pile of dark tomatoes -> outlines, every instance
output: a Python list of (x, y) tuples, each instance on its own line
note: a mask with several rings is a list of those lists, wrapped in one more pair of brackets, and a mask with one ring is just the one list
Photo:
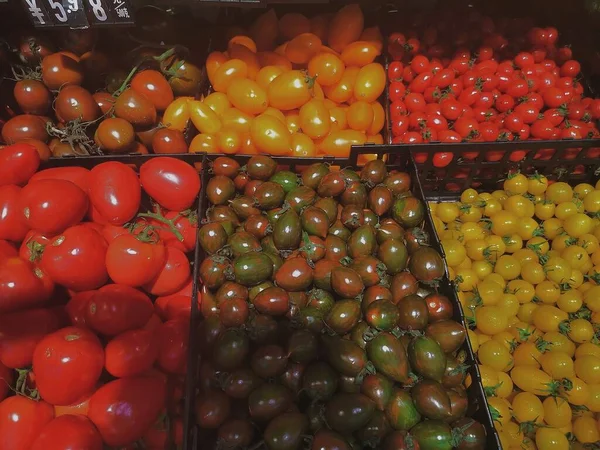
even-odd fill
[[(569, 45), (558, 46), (558, 29), (535, 27), (529, 20), (513, 19), (494, 19), (470, 8), (465, 11), (443, 11), (437, 16), (415, 15), (388, 37), (388, 51), (393, 60), (388, 68), (391, 129), (394, 143), (447, 142), (482, 142), (526, 140), (582, 139), (600, 137), (596, 122), (600, 117), (600, 100), (586, 97), (580, 63), (574, 59)], [(438, 152), (432, 161), (436, 167), (446, 167), (454, 157), (451, 152)], [(551, 159), (556, 150), (542, 149), (533, 154), (535, 159)], [(510, 161), (520, 161), (527, 156), (527, 150), (517, 150), (508, 155)], [(499, 161), (504, 155), (504, 151), (492, 151), (484, 154), (487, 161)], [(563, 157), (572, 160), (581, 152), (580, 148), (567, 149)], [(586, 149), (586, 158), (600, 157), (600, 149)], [(466, 152), (460, 155), (465, 160), (474, 160), (479, 152)], [(416, 159), (425, 160), (427, 156), (421, 153)]]
[(467, 333), (462, 325), (452, 320), (453, 304), (435, 289), (444, 272), (444, 264), (422, 227), (426, 213), (424, 204), (411, 194), (411, 178), (406, 172), (388, 171), (382, 159), (369, 162), (359, 173), (351, 169), (335, 170), (322, 162), (311, 165), (299, 174), (283, 169), (269, 156), (252, 156), (243, 167), (230, 157), (219, 157), (212, 162), (212, 177), (204, 190), (209, 203), (206, 222), (199, 230), (199, 242), (206, 255), (199, 269), (202, 291), (200, 343), (201, 363), (195, 411), (201, 442), (216, 442), (215, 448), (265, 448), (269, 450), (400, 449), (485, 449), (486, 434), (481, 424), (466, 416), (468, 403), (464, 382), (467, 368), (462, 347)]
[(138, 169), (114, 161), (101, 163), (89, 170), (81, 167), (58, 167), (37, 171), (41, 160), (35, 147), (21, 142), (0, 150), (0, 450), (66, 449), (164, 449), (166, 442), (182, 443), (182, 399), (186, 367), (192, 291), (192, 279), (188, 254), (195, 248), (197, 227), (194, 212), (201, 181), (194, 167), (171, 157), (151, 158)]

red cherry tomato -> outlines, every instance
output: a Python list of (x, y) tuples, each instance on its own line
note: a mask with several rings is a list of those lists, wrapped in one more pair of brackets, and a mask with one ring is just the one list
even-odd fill
[(178, 374), (185, 374), (187, 365), (187, 354), (189, 334), (189, 321), (181, 319), (170, 320), (161, 325), (157, 332), (157, 337), (159, 344), (158, 364), (161, 369), (169, 373)]
[(560, 69), (560, 75), (564, 77), (575, 77), (580, 73), (581, 69), (580, 63), (574, 60), (569, 60), (565, 62), (564, 63)]
[(102, 450), (103, 446), (102, 439), (99, 433), (93, 424), (87, 417), (80, 415), (63, 415), (52, 420), (44, 426), (32, 445), (31, 450), (54, 450), (73, 449)]
[(433, 159), (433, 163), (435, 167), (445, 167), (449, 165), (453, 158), (453, 153), (451, 152), (436, 152), (434, 155)]
[(389, 91), (390, 101), (395, 102), (403, 99), (406, 93), (406, 87), (402, 81), (392, 81), (389, 86)]
[(26, 222), (19, 204), (20, 193), (22, 189), (15, 185), (7, 185), (5, 186), (0, 186), (0, 239), (16, 242), (21, 242), (25, 237), (29, 231), (29, 227)]
[(388, 69), (388, 78), (391, 82), (398, 81), (402, 79), (402, 74), (404, 66), (403, 66), (402, 62), (398, 61), (393, 61), (389, 64)]
[(542, 93), (543, 99), (546, 106), (550, 108), (557, 108), (568, 101), (567, 100), (564, 90), (557, 87), (547, 87)]
[(127, 331), (113, 338), (107, 345), (105, 349), (105, 361), (106, 370), (112, 375), (119, 378), (135, 376), (143, 373), (151, 369), (158, 355), (158, 342), (153, 332), (141, 329)]
[(165, 263), (167, 255), (165, 245), (161, 242), (153, 243), (142, 238), (142, 235), (135, 236), (129, 233), (118, 236), (108, 246), (106, 257), (106, 268), (111, 279), (117, 283), (135, 287), (138, 287), (150, 282), (159, 274)]
[(21, 186), (25, 185), (38, 169), (40, 162), (40, 157), (38, 152), (34, 146), (26, 143), (17, 143), (0, 149), (0, 186), (9, 185), (17, 185)]
[(170, 210), (177, 211), (182, 211), (192, 206), (195, 201), (200, 189), (200, 179), (197, 171), (190, 165), (178, 159), (166, 157), (158, 157), (144, 163), (140, 169), (140, 179), (145, 191), (163, 207)]
[(464, 117), (460, 117), (454, 124), (454, 130), (464, 139), (473, 138), (478, 132), (478, 124), (475, 119)]
[(462, 112), (461, 104), (455, 99), (449, 98), (443, 100), (440, 104), (441, 110), (441, 114), (448, 120), (455, 120), (459, 118)]
[(52, 420), (54, 416), (54, 411), (51, 405), (43, 401), (35, 401), (29, 398), (19, 395), (15, 395), (4, 400), (0, 403), (0, 436), (2, 436), (0, 443), (0, 449), (5, 450), (31, 450), (32, 445), (46, 424)]
[(534, 122), (530, 127), (530, 131), (531, 135), (535, 138), (544, 139), (552, 139), (555, 128), (549, 120), (545, 119), (539, 119)]

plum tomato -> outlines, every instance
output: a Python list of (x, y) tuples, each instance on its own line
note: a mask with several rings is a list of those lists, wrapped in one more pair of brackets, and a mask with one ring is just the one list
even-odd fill
[(86, 193), (89, 191), (89, 178), (90, 170), (85, 168), (75, 166), (73, 167), (60, 167), (45, 169), (38, 172), (33, 175), (30, 180), (31, 182), (43, 179), (61, 179), (70, 181), (75, 184)]
[(154, 333), (143, 329), (127, 331), (114, 337), (107, 345), (105, 349), (105, 366), (107, 371), (112, 375), (119, 378), (135, 376), (143, 373), (151, 369), (158, 355), (158, 342)]
[(163, 266), (155, 277), (143, 286), (144, 291), (156, 296), (161, 296), (173, 294), (184, 286), (190, 274), (190, 265), (187, 256), (180, 250), (174, 247), (166, 247), (166, 259)]
[(161, 72), (154, 70), (144, 70), (136, 74), (131, 81), (131, 88), (148, 99), (153, 104), (157, 111), (164, 111), (174, 99), (173, 90)]
[(66, 85), (80, 85), (83, 80), (83, 71), (78, 59), (76, 56), (69, 52), (57, 52), (44, 57), (41, 64), (42, 75), (42, 79), (45, 85), (51, 90), (57, 90)]
[(129, 233), (123, 234), (115, 238), (108, 246), (106, 253), (105, 263), (108, 274), (114, 282), (134, 287), (139, 287), (151, 282), (159, 275), (165, 264), (167, 256), (166, 248), (162, 242), (154, 242), (146, 236), (145, 232), (143, 231), (136, 235)]
[(158, 157), (145, 162), (140, 169), (140, 179), (145, 191), (164, 208), (174, 211), (182, 211), (191, 207), (194, 203), (200, 189), (200, 177), (194, 167), (178, 159), (166, 157)]
[(41, 116), (39, 116), (28, 114), (22, 114), (13, 117), (4, 123), (1, 133), (2, 138), (6, 144), (13, 144), (28, 139), (35, 139), (44, 142), (48, 142), (49, 136), (46, 127), (46, 119)]
[(29, 227), (19, 207), (19, 199), (21, 188), (13, 185), (0, 186), (0, 239), (15, 242), (21, 242), (25, 237), (29, 231)]
[(31, 447), (31, 450), (56, 450), (70, 448), (74, 449), (77, 448), (89, 450), (103, 450), (102, 438), (92, 422), (84, 415), (65, 414), (55, 418), (45, 425), (37, 436)]
[(152, 143), (151, 145), (154, 153), (161, 154), (165, 154), (188, 153), (188, 147), (183, 132), (175, 129), (163, 128), (155, 132), (152, 138)]
[(101, 121), (94, 135), (94, 140), (100, 149), (108, 153), (124, 153), (131, 149), (134, 143), (135, 137), (135, 132), (131, 123), (124, 119), (116, 117), (117, 118), (107, 118)]

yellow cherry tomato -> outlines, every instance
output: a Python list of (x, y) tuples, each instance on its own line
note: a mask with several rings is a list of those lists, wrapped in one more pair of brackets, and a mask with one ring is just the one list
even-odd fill
[(550, 257), (544, 265), (544, 270), (548, 279), (558, 284), (565, 283), (570, 277), (572, 273), (572, 269), (566, 260), (560, 257)]
[(570, 450), (570, 445), (568, 440), (562, 431), (554, 428), (537, 428), (535, 436), (535, 442), (538, 450)]
[(293, 134), (301, 131), (300, 123), (299, 110), (292, 110), (285, 113), (285, 122), (289, 132)]
[(242, 140), (239, 133), (235, 129), (222, 128), (215, 136), (217, 142), (217, 146), (220, 152), (227, 154), (235, 154), (241, 149), (242, 145)]
[(494, 369), (499, 371), (506, 372), (512, 368), (514, 361), (509, 349), (504, 345), (496, 340), (490, 338), (490, 340), (480, 345), (478, 353), (478, 357), (481, 363), (493, 368)]
[(600, 285), (596, 285), (590, 287), (585, 291), (583, 296), (584, 302), (589, 309), (593, 312), (600, 312)]
[(585, 197), (583, 201), (584, 208), (586, 212), (591, 213), (595, 213), (600, 212), (600, 187), (597, 186), (595, 191), (588, 193)]
[(257, 55), (245, 46), (238, 44), (231, 44), (228, 49), (229, 57), (232, 59), (236, 59), (242, 61), (246, 64), (247, 70), (247, 77), (252, 80), (255, 80), (258, 73), (261, 67)]
[(515, 366), (511, 372), (511, 377), (515, 385), (520, 389), (526, 392), (529, 392), (536, 395), (550, 395), (550, 388), (552, 379), (549, 375), (533, 366)]
[(573, 190), (570, 185), (564, 182), (555, 182), (557, 183), (550, 184), (546, 190), (546, 198), (556, 204), (569, 201), (573, 198)]
[(323, 101), (315, 99), (310, 100), (301, 107), (299, 112), (300, 124), (303, 133), (313, 139), (319, 139), (326, 136), (330, 130), (331, 124), (329, 116), (329, 112), (326, 108)]
[(567, 382), (563, 381), (560, 391), (560, 394), (567, 399), (568, 402), (573, 405), (578, 406), (584, 405), (589, 399), (591, 394), (589, 386), (582, 380), (576, 377), (567, 378)]
[(528, 341), (522, 343), (515, 349), (513, 353), (515, 366), (531, 366), (536, 368), (540, 368), (540, 359), (542, 355), (540, 351), (537, 347), (535, 342)]
[(226, 94), (221, 92), (213, 92), (202, 101), (207, 105), (220, 117), (227, 109), (231, 108), (231, 104)]
[(468, 268), (464, 269), (460, 269), (456, 270), (456, 276), (455, 281), (460, 291), (472, 291), (477, 284), (479, 280), (476, 274), (473, 270)]
[(533, 324), (533, 313), (538, 307), (538, 305), (532, 302), (529, 303), (521, 304), (517, 316), (519, 320), (529, 324)]
[(478, 284), (476, 290), (476, 297), (480, 303), (487, 306), (492, 305), (496, 305), (500, 300), (503, 294), (503, 287), (494, 281), (487, 279), (485, 279)]
[(187, 127), (190, 117), (189, 102), (194, 99), (191, 97), (178, 97), (172, 102), (168, 106), (163, 115), (162, 121), (168, 129), (178, 130), (183, 132)]
[(326, 87), (339, 83), (343, 76), (345, 68), (344, 64), (338, 56), (330, 53), (319, 53), (310, 60), (308, 66), (308, 72), (311, 77), (315, 77), (321, 86)]
[(512, 417), (511, 406), (509, 402), (506, 399), (498, 397), (489, 397), (487, 400), (494, 422), (498, 425), (502, 426), (510, 422)]
[(574, 366), (576, 375), (585, 382), (589, 385), (594, 384), (600, 383), (600, 358), (594, 355), (586, 354), (582, 355), (575, 360)]
[(334, 16), (329, 24), (327, 41), (330, 47), (335, 51), (340, 52), (349, 44), (359, 39), (364, 27), (364, 17), (361, 9), (358, 4), (349, 4), (340, 9)]
[(574, 364), (571, 356), (565, 352), (557, 351), (543, 353), (539, 359), (543, 369), (547, 373), (553, 378), (556, 379), (569, 378), (573, 376), (575, 372), (574, 368)]
[(556, 218), (564, 221), (567, 218), (578, 213), (578, 209), (576, 204), (570, 201), (564, 202), (558, 204), (555, 209), (555, 214)]
[(447, 239), (441, 241), (445, 254), (448, 265), (455, 267), (462, 263), (466, 257), (466, 252), (465, 248), (458, 240), (454, 239)]
[(286, 122), (286, 118), (285, 116), (281, 111), (271, 107), (269, 107), (261, 114), (266, 115), (270, 115), (276, 118), (282, 122)]
[(549, 280), (544, 280), (537, 284), (535, 288), (535, 292), (536, 296), (542, 303), (547, 304), (555, 304), (560, 297), (560, 287), (555, 283)]
[(361, 67), (356, 78), (354, 86), (354, 98), (358, 100), (363, 100), (369, 103), (377, 100), (384, 90), (386, 82), (386, 76), (385, 71), (382, 65), (378, 63), (372, 63)]
[(299, 108), (311, 99), (311, 92), (314, 86), (314, 81), (309, 78), (308, 75), (298, 70), (292, 70), (283, 73), (276, 77), (269, 85), (267, 90), (269, 105), (275, 108), (285, 111)]
[(586, 214), (582, 213), (578, 213), (571, 215), (564, 219), (563, 224), (564, 231), (574, 238), (577, 238), (592, 231), (594, 226), (593, 219)]
[(544, 226), (543, 228), (544, 232), (544, 236), (547, 239), (555, 239), (563, 233), (564, 231), (562, 227), (563, 221), (555, 217), (553, 217), (544, 221)]
[(246, 133), (250, 131), (250, 125), (252, 121), (252, 116), (245, 113), (236, 108), (230, 108), (221, 114), (221, 121), (224, 128), (233, 129), (241, 133)]
[(599, 241), (597, 237), (590, 233), (588, 233), (579, 237), (579, 245), (587, 251), (588, 255), (591, 255), (597, 251), (600, 247)]
[(593, 355), (600, 359), (600, 346), (596, 344), (589, 342), (585, 342), (578, 346), (575, 352), (575, 359), (585, 355)]
[(229, 40), (228, 47), (229, 47), (234, 44), (243, 45), (254, 53), (256, 53), (257, 49), (256, 43), (249, 37), (247, 36), (242, 35), (238, 35), (233, 37)]
[(517, 228), (518, 218), (512, 213), (508, 211), (500, 211), (491, 219), (492, 223), (491, 231), (495, 234), (499, 236), (503, 236), (510, 235), (516, 232)]
[(483, 279), (489, 275), (493, 272), (493, 268), (492, 264), (487, 261), (483, 260), (477, 261), (472, 261), (472, 268), (476, 274), (479, 279)]
[(521, 271), (521, 267), (519, 262), (514, 256), (510, 255), (501, 255), (498, 259), (495, 266), (494, 271), (501, 276), (505, 280), (511, 280), (516, 279), (520, 275)]
[(535, 294), (534, 288), (532, 284), (524, 280), (512, 280), (508, 282), (507, 287), (509, 292), (513, 293), (521, 304), (528, 303), (532, 301)]
[(366, 135), (358, 131), (347, 129), (348, 130), (333, 131), (326, 137), (324, 138), (319, 147), (319, 150), (321, 154), (337, 157), (348, 157), (352, 145), (363, 145), (366, 141)]
[(545, 275), (543, 266), (536, 261), (529, 261), (522, 265), (520, 274), (523, 280), (533, 285), (538, 284), (545, 280), (546, 276)]
[(279, 66), (265, 66), (260, 69), (256, 77), (256, 82), (263, 90), (267, 91), (270, 84), (275, 79), (285, 71)]
[(203, 152), (210, 153), (219, 153), (218, 144), (216, 139), (214, 135), (202, 134), (197, 134), (192, 140), (189, 147), (189, 153), (199, 153)]
[(291, 153), (292, 143), (291, 136), (285, 124), (276, 118), (269, 115), (262, 115), (253, 119), (250, 128), (250, 133), (253, 143), (259, 151), (274, 155), (285, 155)]
[(555, 208), (555, 204), (550, 201), (544, 201), (540, 203), (537, 203), (534, 207), (535, 216), (541, 220), (546, 220), (551, 219), (554, 215)]
[(559, 298), (557, 301), (557, 306), (563, 311), (567, 313), (573, 313), (579, 310), (583, 304), (583, 294), (577, 290), (572, 289), (561, 293)]
[(553, 352), (563, 352), (567, 354), (571, 357), (573, 357), (575, 350), (575, 345), (568, 337), (561, 333), (557, 331), (546, 332), (543, 336), (543, 339), (547, 344), (548, 351)]
[(572, 410), (568, 403), (565, 399), (558, 397), (548, 397), (543, 401), (544, 411), (544, 420), (548, 426), (558, 428), (567, 426), (571, 423), (572, 415)]
[[(593, 339), (595, 332), (593, 325), (587, 320), (582, 318), (578, 318), (570, 321), (570, 322), (567, 326), (567, 330), (569, 338), (574, 342), (579, 344), (591, 341)], [(583, 379), (587, 382), (589, 381)]]
[(514, 234), (509, 236), (506, 236), (502, 238), (506, 247), (505, 249), (506, 253), (514, 254), (518, 250), (522, 249), (523, 245), (523, 241), (522, 237), (518, 234)]
[(371, 135), (376, 135), (380, 133), (385, 123), (385, 112), (382, 105), (378, 102), (372, 102), (371, 107), (373, 111), (373, 119), (367, 130), (367, 134), (373, 136)]
[(365, 41), (356, 41), (345, 47), (341, 53), (341, 59), (346, 66), (351, 66), (362, 67), (373, 62), (380, 53), (380, 50), (373, 43)]
[(207, 56), (205, 65), (208, 77), (210, 82), (214, 86), (215, 75), (219, 67), (220, 67), (229, 60), (228, 56), (222, 52), (214, 51)]
[(548, 179), (544, 176), (536, 173), (535, 175), (530, 176), (527, 182), (527, 192), (533, 195), (539, 195), (543, 194), (546, 190), (548, 186)]
[(573, 432), (577, 441), (583, 444), (592, 444), (600, 441), (600, 432), (593, 417), (581, 416), (575, 419), (573, 423)]
[(544, 417), (544, 410), (542, 402), (536, 395), (528, 392), (521, 392), (516, 394), (512, 401), (512, 409), (515, 420), (520, 423), (528, 422), (543, 423)]
[(359, 131), (365, 132), (372, 124), (374, 116), (374, 112), (372, 106), (368, 103), (364, 101), (355, 101), (348, 109), (346, 113), (349, 128)]
[(506, 316), (500, 308), (496, 306), (483, 306), (476, 309), (475, 314), (477, 329), (481, 332), (490, 336), (505, 330), (508, 326), (508, 321)]
[(513, 391), (513, 384), (512, 380), (508, 374), (504, 372), (498, 372), (498, 377), (499, 381), (498, 386), (495, 391), (496, 395), (501, 398), (506, 398), (510, 396)]
[(528, 180), (526, 176), (520, 173), (510, 174), (504, 182), (503, 187), (504, 191), (510, 196), (513, 196), (523, 194), (527, 192), (529, 187)]
[(588, 384), (589, 394), (584, 404), (590, 411), (595, 413), (600, 412), (600, 384)]
[(209, 134), (216, 134), (221, 128), (221, 121), (215, 112), (206, 104), (198, 100), (195, 100), (188, 103), (191, 121), (200, 133)]
[(227, 90), (227, 96), (233, 106), (246, 114), (255, 115), (260, 114), (266, 110), (268, 106), (267, 94), (255, 81), (248, 79), (240, 79), (231, 84)]
[(520, 218), (531, 217), (534, 215), (535, 209), (533, 204), (530, 200), (525, 197), (521, 195), (514, 195), (507, 198), (503, 206), (505, 210), (510, 212), (514, 214), (515, 216)]
[(344, 71), (340, 80), (336, 83), (324, 87), (324, 93), (327, 98), (338, 104), (344, 103), (350, 100), (353, 96), (354, 88), (357, 77), (360, 70), (358, 67), (347, 67)]
[(505, 311), (505, 313), (509, 318), (517, 315), (520, 305), (517, 297), (513, 294), (508, 293), (504, 293), (501, 298), (497, 305)]
[(294, 133), (292, 136), (292, 156), (297, 157), (312, 157), (316, 156), (316, 147), (312, 139), (305, 134), (301, 133)]
[(568, 314), (554, 306), (543, 304), (538, 307), (533, 313), (533, 324), (540, 330), (545, 332), (554, 331), (558, 331), (560, 323), (568, 319)]
[(240, 135), (242, 143), (242, 147), (238, 153), (245, 155), (251, 155), (260, 154), (253, 142), (249, 131), (247, 132), (241, 132)]
[(220, 92), (226, 92), (230, 85), (235, 81), (245, 79), (248, 75), (248, 66), (244, 61), (237, 59), (230, 59), (217, 68), (213, 76), (212, 84), (215, 91)]

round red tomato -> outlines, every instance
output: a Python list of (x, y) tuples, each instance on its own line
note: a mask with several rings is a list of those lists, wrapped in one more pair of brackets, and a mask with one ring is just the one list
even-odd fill
[(150, 282), (157, 276), (162, 269), (165, 263), (167, 255), (165, 246), (162, 242), (154, 243), (141, 234), (135, 235), (128, 233), (119, 236), (109, 243), (106, 255), (106, 268), (111, 279), (117, 283), (135, 287), (138, 287)]
[(12, 144), (27, 139), (35, 139), (44, 142), (44, 143), (48, 141), (49, 137), (46, 127), (46, 119), (41, 116), (26, 114), (22, 114), (13, 117), (4, 123), (1, 133), (3, 141), (8, 144)]
[(403, 99), (406, 93), (406, 87), (402, 81), (392, 81), (389, 86), (389, 91), (390, 101), (393, 102)]
[(184, 286), (190, 274), (190, 265), (187, 256), (179, 249), (172, 247), (166, 247), (166, 259), (164, 264), (157, 275), (149, 282), (143, 286), (144, 290), (153, 295), (158, 296), (168, 295), (176, 292)]
[(15, 185), (7, 185), (5, 186), (0, 186), (0, 239), (16, 242), (21, 242), (30, 230), (20, 209), (18, 200), (22, 188)]
[(144, 96), (153, 104), (157, 111), (164, 111), (174, 99), (172, 88), (161, 72), (154, 70), (144, 70), (136, 74), (131, 81), (131, 88), (135, 91)]
[(102, 439), (98, 431), (93, 424), (87, 417), (80, 415), (71, 415), (62, 415), (52, 420), (44, 426), (32, 445), (31, 450), (56, 450), (73, 449), (102, 450), (103, 446)]
[(443, 100), (440, 104), (441, 110), (441, 114), (448, 120), (455, 120), (459, 118), (462, 112), (462, 108), (460, 104), (457, 100), (452, 98), (448, 98)]
[(548, 139), (552, 139), (554, 132), (555, 128), (550, 121), (544, 118), (545, 119), (540, 119), (535, 121), (530, 127), (530, 132), (532, 137), (546, 140)]
[(158, 355), (158, 342), (153, 333), (146, 330), (141, 329), (127, 331), (113, 338), (107, 345), (105, 349), (105, 366), (107, 371), (112, 375), (119, 378), (138, 375), (151, 369)]
[(98, 165), (91, 170), (89, 181), (90, 185), (89, 196), (92, 204), (99, 214), (109, 222), (115, 225), (122, 225), (131, 220), (137, 213), (140, 205), (141, 197), (141, 186), (137, 175), (131, 168), (124, 164), (117, 162), (107, 162)]
[(50, 299), (54, 289), (54, 284), (44, 272), (40, 269), (35, 267), (31, 262), (23, 260), (19, 258), (9, 258), (0, 262), (0, 312), (5, 313), (43, 305)]
[(454, 129), (463, 139), (470, 138), (474, 137), (478, 132), (478, 128), (479, 124), (474, 118), (460, 117), (454, 124)]
[(153, 312), (153, 305), (147, 295), (140, 291), (129, 286), (117, 284), (110, 284), (95, 291), (94, 295), (89, 300), (85, 320), (89, 327), (106, 336), (114, 336), (129, 330), (141, 328), (148, 322)]
[(426, 103), (424, 98), (422, 94), (418, 93), (408, 93), (405, 97), (404, 101), (408, 112), (411, 113), (419, 111), (424, 111)]
[(25, 218), (25, 222), (29, 228), (44, 233), (55, 235), (80, 222), (84, 217), (88, 209), (88, 197), (78, 186), (68, 180), (50, 179), (43, 179), (27, 184), (20, 192), (18, 201), (20, 209)]
[(567, 102), (567, 99), (563, 89), (556, 87), (547, 87), (542, 93), (543, 99), (546, 106), (550, 108), (558, 108), (563, 104)]
[(99, 388), (93, 395), (90, 401), (88, 416), (97, 427), (106, 445), (119, 447), (130, 444), (141, 438), (146, 430), (155, 422), (164, 407), (166, 396), (166, 379), (155, 375), (117, 379)]
[(31, 450), (31, 445), (38, 436), (46, 424), (52, 420), (54, 416), (54, 411), (51, 405), (43, 401), (35, 401), (29, 398), (19, 395), (15, 395), (0, 402), (0, 435), (2, 439), (0, 442), (0, 449), (5, 450)]
[(453, 158), (453, 153), (451, 152), (436, 152), (434, 155), (433, 159), (433, 163), (435, 167), (445, 167), (449, 165)]
[(398, 61), (394, 61), (389, 64), (388, 69), (388, 79), (392, 82), (397, 81), (401, 81), (402, 77), (402, 74), (404, 66), (403, 66), (402, 62)]
[(61, 234), (53, 239), (45, 249), (41, 261), (41, 266), (56, 283), (60, 284), (73, 291), (83, 291), (96, 289), (108, 282), (108, 274), (105, 264), (105, 260), (108, 247), (103, 237), (89, 226), (77, 225), (67, 229)]
[(198, 172), (190, 165), (178, 159), (166, 157), (158, 157), (144, 163), (140, 169), (140, 179), (144, 190), (164, 208), (174, 211), (182, 211), (192, 206), (195, 202), (200, 189), (200, 180)]
[(52, 97), (50, 92), (41, 81), (30, 79), (25, 79), (17, 82), (14, 87), (13, 94), (16, 101), (23, 112), (29, 114), (43, 115), (47, 113), (52, 103)]
[(88, 90), (77, 85), (70, 85), (62, 87), (54, 102), (54, 107), (58, 120), (64, 123), (75, 120), (80, 120), (84, 122), (90, 122), (100, 117), (101, 112), (99, 107), (92, 95)]
[(182, 319), (175, 319), (166, 322), (160, 326), (157, 332), (157, 338), (159, 342), (158, 364), (160, 368), (166, 372), (176, 374), (185, 374), (187, 366), (187, 358), (189, 335), (189, 321)]
[(566, 76), (569, 77), (575, 77), (580, 73), (581, 69), (581, 65), (577, 61), (573, 60), (568, 60), (561, 66), (560, 71), (560, 75), (564, 77)]

